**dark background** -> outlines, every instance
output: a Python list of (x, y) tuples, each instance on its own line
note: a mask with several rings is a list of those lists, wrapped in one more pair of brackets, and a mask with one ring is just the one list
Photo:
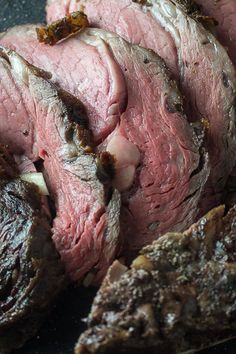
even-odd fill
[[(72, 354), (74, 345), (77, 340), (79, 335), (85, 328), (84, 323), (80, 320), (85, 318), (89, 311), (93, 297), (96, 291), (92, 289), (84, 289), (71, 287), (62, 294), (53, 308), (51, 314), (38, 334), (38, 336), (27, 343), (23, 349), (15, 351), (14, 354)], [(45, 21), (45, 1), (41, 0), (0, 0), (0, 32), (14, 25), (33, 22), (37, 23)], [(236, 354), (236, 340), (232, 340), (226, 344), (219, 345), (207, 351), (203, 351), (198, 354)], [(167, 353), (159, 353), (162, 354), (169, 354)]]

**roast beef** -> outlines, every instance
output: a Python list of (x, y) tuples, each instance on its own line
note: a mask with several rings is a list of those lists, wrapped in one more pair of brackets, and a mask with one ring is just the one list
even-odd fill
[(203, 14), (212, 18), (217, 21), (214, 27), (214, 31), (217, 37), (221, 43), (226, 49), (234, 65), (236, 65), (236, 32), (235, 28), (236, 14), (236, 4), (235, 0), (217, 0), (219, 1), (211, 0), (205, 0), (207, 1), (199, 0), (194, 1), (201, 6), (201, 10)]
[(141, 255), (134, 261), (130, 269), (115, 261), (109, 271), (94, 301), (88, 320), (88, 329), (80, 338), (75, 350), (75, 354), (86, 354), (125, 353), (130, 354), (143, 353), (148, 354), (192, 352), (235, 335), (236, 323), (235, 305), (236, 277), (235, 267), (236, 257), (236, 206), (224, 217), (224, 207), (221, 206), (211, 211), (188, 230), (183, 233), (168, 233), (141, 251)]
[(12, 349), (20, 346), (36, 332), (58, 293), (62, 290), (65, 284), (64, 270), (51, 238), (51, 230), (48, 218), (44, 213), (38, 188), (34, 185), (21, 180), (18, 173), (18, 169), (12, 156), (5, 147), (0, 146), (0, 252), (0, 354), (8, 353)]
[(139, 249), (160, 234), (170, 229), (182, 230), (192, 223), (198, 212), (198, 202), (208, 174), (205, 154), (202, 149), (199, 153), (200, 142), (187, 120), (182, 108), (182, 98), (163, 61), (155, 54), (138, 46), (129, 44), (117, 35), (97, 29), (87, 29), (78, 36), (53, 47), (40, 44), (36, 40), (34, 28), (28, 26), (11, 29), (2, 37), (1, 42), (16, 49), (35, 65), (54, 73), (54, 80), (60, 82), (63, 88), (80, 97), (88, 107), (90, 123), (98, 150), (105, 149), (112, 153), (116, 160), (116, 173), (115, 184), (122, 193), (121, 233), (125, 243), (125, 249), (131, 250)]
[[(202, 0), (198, 0), (194, 1), (200, 6), (200, 9), (203, 14), (213, 19), (214, 25), (211, 29), (214, 34), (227, 51), (229, 56), (236, 67), (236, 31), (235, 27), (236, 15), (236, 4), (235, 0), (217, 0), (219, 1), (209, 0), (204, 1)], [(227, 193), (225, 196), (225, 202), (228, 205), (234, 205), (236, 196), (236, 166), (227, 182)]]
[(120, 200), (119, 193), (111, 187), (111, 182), (114, 171), (112, 157), (107, 153), (95, 154), (90, 145), (85, 111), (81, 103), (73, 97), (59, 89), (46, 78), (48, 74), (34, 67), (13, 51), (0, 48), (0, 83), (1, 87), (0, 114), (2, 118), (0, 124), (0, 132), (4, 143), (11, 146), (13, 153), (24, 154), (34, 162), (40, 158), (44, 160), (44, 171), (51, 196), (55, 200), (56, 216), (53, 223), (53, 239), (65, 265), (68, 274), (74, 280), (82, 279), (93, 268), (95, 280), (101, 277), (113, 258), (119, 243), (119, 228)]
[[(47, 15), (49, 21), (81, 8), (87, 15), (91, 25), (114, 31), (129, 41), (152, 49), (164, 59), (175, 77), (179, 82), (185, 95), (188, 108), (188, 116), (190, 120), (195, 121), (203, 120), (208, 127), (207, 142), (211, 166), (211, 172), (207, 187), (205, 191), (201, 205), (202, 213), (207, 211), (219, 202), (227, 179), (236, 161), (235, 148), (235, 93), (236, 83), (235, 70), (225, 50), (218, 42), (190, 13), (195, 13), (196, 8), (190, 0), (185, 1), (175, 0), (84, 0), (48, 0)], [(230, 5), (225, 11), (230, 12)], [(221, 22), (225, 22), (223, 15)], [(223, 3), (216, 1), (217, 5)], [(209, 4), (209, 0), (204, 1)]]

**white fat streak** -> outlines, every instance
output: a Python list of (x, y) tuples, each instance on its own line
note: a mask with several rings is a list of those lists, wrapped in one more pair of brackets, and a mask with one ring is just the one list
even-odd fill
[(40, 193), (40, 194), (45, 195), (49, 195), (49, 193), (43, 174), (40, 172), (32, 172), (28, 173), (25, 173), (20, 176), (20, 178), (24, 181), (29, 182), (27, 183), (32, 183), (38, 186)]
[(96, 29), (88, 29), (86, 30), (80, 34), (79, 39), (86, 43), (87, 44), (96, 47), (102, 58), (104, 54), (106, 54), (108, 50), (108, 46), (107, 41), (108, 41), (116, 36), (115, 34), (103, 31), (104, 30)]
[(10, 51), (7, 53), (11, 64), (12, 68), (15, 73), (17, 78), (22, 81), (27, 85), (28, 85), (29, 79), (30, 70), (25, 60), (15, 52)]
[(93, 28), (88, 28), (80, 34), (79, 35), (79, 39), (80, 39), (86, 43), (98, 47), (101, 42), (114, 38), (118, 37), (118, 35), (114, 33), (105, 31), (105, 30)]
[(99, 30), (97, 31), (86, 30), (80, 34), (79, 39), (86, 43), (87, 44), (98, 48), (100, 53), (101, 50), (101, 54), (104, 50), (104, 42), (99, 35)]
[(181, 18), (183, 15), (182, 13), (171, 1), (167, 0), (152, 0), (151, 5), (152, 6), (143, 6), (144, 11), (146, 12), (150, 11), (152, 14), (161, 25), (164, 29), (170, 33), (174, 39), (176, 43), (176, 47), (180, 45), (180, 35), (178, 29), (179, 23), (180, 25)]

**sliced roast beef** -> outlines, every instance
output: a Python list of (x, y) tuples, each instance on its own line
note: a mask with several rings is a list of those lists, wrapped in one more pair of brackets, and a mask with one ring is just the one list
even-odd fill
[[(211, 167), (211, 173), (201, 206), (203, 213), (221, 200), (222, 191), (236, 161), (235, 150), (236, 143), (235, 138), (235, 95), (236, 81), (235, 70), (225, 50), (207, 30), (191, 16), (191, 12), (195, 12), (196, 8), (191, 1), (167, 0), (118, 0), (66, 0), (49, 0), (47, 10), (48, 20), (51, 20), (75, 10), (82, 9), (88, 16), (89, 21), (92, 25), (116, 32), (127, 40), (152, 49), (164, 59), (175, 77), (179, 81), (186, 98), (189, 119), (195, 121), (203, 120), (208, 128), (208, 140), (207, 145), (209, 152)], [(230, 1), (216, 1), (217, 6)], [(226, 7), (225, 11), (230, 12), (230, 6)], [(215, 1), (206, 0), (204, 4)], [(221, 22), (225, 22), (224, 15)]]
[(59, 89), (45, 78), (48, 74), (34, 67), (13, 51), (0, 47), (0, 80), (1, 90), (0, 109), (1, 115), (0, 132), (5, 144), (10, 145), (14, 153), (22, 153), (35, 162), (40, 158), (44, 160), (44, 170), (49, 189), (56, 206), (56, 217), (53, 224), (53, 239), (66, 267), (67, 272), (74, 281), (80, 279), (93, 269), (95, 278), (99, 278), (103, 275), (114, 256), (118, 244), (119, 231), (120, 198), (118, 192), (112, 188), (111, 183), (113, 171), (113, 158), (107, 153), (95, 154), (90, 146), (85, 110), (81, 103), (73, 97)]
[(221, 44), (225, 47), (234, 65), (236, 65), (236, 31), (235, 27), (236, 17), (236, 4), (235, 0), (217, 0), (219, 1), (211, 0), (195, 0), (195, 2), (201, 6), (201, 10), (204, 15), (211, 17), (217, 21), (217, 22), (214, 28), (214, 31)]
[(7, 353), (11, 350), (20, 346), (36, 332), (58, 293), (62, 290), (65, 284), (64, 270), (58, 254), (51, 238), (51, 230), (48, 218), (44, 213), (38, 188), (34, 185), (20, 180), (17, 167), (13, 157), (4, 146), (0, 146), (0, 251), (0, 350), (1, 354)]
[(236, 322), (235, 306), (236, 276), (235, 270), (236, 260), (236, 211), (235, 207), (224, 217), (224, 207), (221, 206), (211, 211), (188, 230), (183, 233), (168, 233), (141, 251), (141, 255), (134, 261), (130, 269), (115, 261), (109, 271), (94, 301), (88, 320), (88, 329), (80, 338), (75, 350), (75, 354), (86, 354), (125, 353), (130, 354), (143, 353), (148, 354), (193, 352), (217, 342), (235, 336)]
[(89, 124), (93, 134), (93, 139), (97, 145), (106, 138), (116, 125), (120, 115), (124, 111), (127, 100), (127, 91), (125, 81), (121, 70), (119, 66), (115, 61), (107, 45), (98, 39), (97, 46), (88, 44), (84, 41), (80, 40), (76, 37), (53, 47), (46, 46), (38, 42), (35, 30), (35, 26), (30, 25), (12, 28), (1, 37), (0, 43), (17, 51), (25, 57), (31, 63), (52, 73), (54, 81), (60, 84), (63, 89), (80, 98), (86, 107), (89, 118)]
[[(236, 4), (235, 0), (217, 0), (219, 1), (211, 0), (194, 0), (199, 6), (201, 11), (204, 15), (208, 16), (214, 20), (214, 25), (212, 28), (213, 33), (220, 42), (225, 48), (234, 65), (236, 66), (236, 31), (235, 27), (236, 15)], [(236, 197), (236, 165), (227, 182), (227, 193), (224, 200), (227, 205), (233, 205)]]
[(27, 26), (10, 30), (0, 41), (5, 44), (15, 48), (33, 63), (54, 73), (54, 80), (59, 81), (62, 87), (79, 96), (89, 108), (89, 117), (98, 150), (105, 149), (112, 153), (116, 160), (116, 177), (114, 183), (122, 193), (122, 205), (121, 220), (122, 236), (126, 243), (125, 249), (138, 249), (158, 235), (170, 229), (182, 230), (196, 218), (199, 199), (208, 174), (204, 150), (199, 153), (199, 140), (187, 121), (182, 109), (182, 98), (163, 61), (152, 52), (135, 45), (131, 45), (115, 34), (95, 29), (88, 29), (82, 34), (58, 45), (51, 47), (40, 44), (36, 40), (34, 28)]

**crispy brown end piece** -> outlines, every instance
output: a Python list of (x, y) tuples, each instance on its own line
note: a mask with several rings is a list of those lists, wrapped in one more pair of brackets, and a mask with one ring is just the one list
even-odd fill
[(190, 350), (195, 351), (202, 349), (230, 338), (235, 335), (236, 325), (236, 205), (225, 215), (224, 206), (219, 206), (208, 213), (186, 231), (182, 233), (168, 233), (144, 248), (139, 256), (133, 262), (130, 268), (125, 267), (116, 260), (110, 268), (101, 287), (94, 300), (91, 312), (87, 320), (88, 328), (80, 337), (75, 349), (75, 354), (157, 354), (164, 353), (173, 354), (185, 352)]
[(36, 28), (37, 36), (39, 42), (51, 45), (55, 45), (57, 42), (81, 31), (88, 27), (88, 21), (87, 16), (82, 12), (78, 11), (70, 14), (70, 15), (52, 23), (45, 27)]

